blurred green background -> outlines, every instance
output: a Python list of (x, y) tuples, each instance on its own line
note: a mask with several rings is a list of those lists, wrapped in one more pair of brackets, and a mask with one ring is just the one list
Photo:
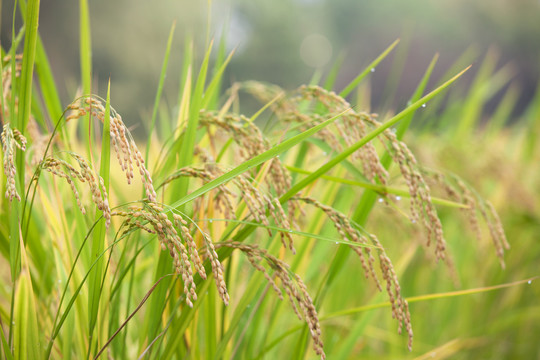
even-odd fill
[[(226, 37), (227, 49), (237, 48), (226, 77), (231, 82), (239, 80), (263, 80), (291, 89), (310, 80), (315, 66), (327, 70), (341, 57), (343, 61), (337, 83), (338, 89), (349, 81), (364, 66), (397, 38), (403, 39), (399, 49), (376, 70), (372, 77), (372, 112), (403, 106), (434, 53), (440, 53), (440, 59), (435, 71), (435, 79), (439, 78), (460, 55), (468, 51), (470, 62), (479, 63), (489, 48), (498, 56), (497, 67), (510, 63), (513, 68), (513, 80), (519, 90), (516, 113), (532, 99), (540, 71), (540, 2), (536, 0), (484, 0), (474, 1), (452, 0), (430, 1), (282, 0), (273, 1), (217, 0), (210, 2), (159, 0), (95, 0), (90, 2), (94, 74), (98, 93), (103, 93), (107, 77), (111, 77), (114, 102), (128, 123), (134, 124), (147, 119), (154, 97), (169, 30), (173, 22), (178, 22), (171, 63), (166, 85), (171, 104), (175, 102), (184, 43), (188, 38), (195, 38), (196, 53), (201, 55), (205, 42), (210, 38)], [(74, 1), (48, 0), (41, 3), (40, 30), (65, 102), (71, 101), (79, 85), (78, 38), (78, 3)], [(2, 18), (2, 44), (9, 43), (11, 36), (11, 17), (10, 4), (4, 3)], [(463, 81), (474, 78), (474, 70)]]
[[(175, 20), (177, 27), (164, 96), (172, 112), (177, 103), (181, 64), (186, 40), (192, 38), (199, 60), (209, 39), (225, 37), (227, 50), (237, 49), (226, 75), (226, 81), (263, 80), (291, 89), (308, 82), (318, 67), (327, 72), (335, 61), (342, 59), (336, 90), (340, 89), (397, 38), (401, 38), (401, 45), (371, 73), (371, 111), (383, 113), (401, 108), (412, 94), (434, 54), (440, 55), (429, 90), (461, 58), (462, 68), (472, 63), (473, 67), (452, 89), (453, 101), (442, 111), (431, 101), (414, 122), (429, 126), (413, 135), (416, 145), (411, 146), (423, 165), (459, 173), (499, 210), (512, 247), (506, 256), (507, 269), (501, 270), (487, 236), (480, 242), (474, 241), (464, 222), (455, 221), (455, 210), (442, 209), (440, 213), (448, 241), (457, 260), (462, 290), (526, 279), (538, 275), (540, 213), (538, 197), (539, 177), (540, 96), (532, 106), (540, 74), (540, 4), (539, 0), (409, 1), (298, 0), (265, 2), (254, 0), (199, 2), (190, 1), (96, 0), (90, 1), (95, 92), (103, 96), (109, 75), (112, 82), (112, 104), (129, 125), (148, 123), (170, 28)], [(392, 324), (387, 326), (394, 332), (382, 339), (377, 327), (390, 319), (388, 314), (381, 311), (363, 334), (359, 340), (349, 325), (361, 323), (355, 317), (346, 326), (329, 324), (339, 329), (325, 339), (329, 353), (351, 337), (350, 345), (368, 358), (402, 358), (432, 351), (447, 344), (464, 358), (478, 359), (539, 358), (538, 334), (540, 330), (539, 288), (537, 280), (530, 286), (523, 286), (489, 294), (414, 304), (412, 308), (418, 353), (408, 355)], [(40, 30), (65, 106), (74, 98), (79, 84), (78, 1), (42, 0)], [(434, 267), (420, 250), (400, 277), (406, 296), (454, 290), (445, 269)], [(351, 261), (350, 276), (341, 278), (327, 312), (368, 303), (371, 295), (367, 292), (361, 293), (363, 298), (343, 297), (357, 277), (358, 264)], [(396, 227), (386, 225), (387, 212), (379, 207), (369, 224), (384, 242), (396, 239)], [(498, 125), (525, 120), (521, 127), (497, 127), (494, 131), (474, 132), (472, 127), (489, 118), (501, 120)], [(9, 44), (12, 13), (7, 3), (2, 5), (2, 44)], [(517, 98), (494, 117), (507, 89), (514, 89)], [(409, 245), (390, 246), (391, 258), (398, 258)], [(415, 232), (402, 228), (403, 238), (416, 239)], [(491, 62), (495, 68), (478, 77), (479, 70)], [(381, 341), (379, 347), (364, 341), (365, 337)], [(352, 201), (350, 194), (335, 197), (340, 201)], [(430, 131), (438, 121), (442, 124), (435, 135)], [(462, 130), (459, 122), (473, 125)], [(491, 76), (504, 67), (502, 76)], [(315, 268), (314, 279), (320, 274)]]

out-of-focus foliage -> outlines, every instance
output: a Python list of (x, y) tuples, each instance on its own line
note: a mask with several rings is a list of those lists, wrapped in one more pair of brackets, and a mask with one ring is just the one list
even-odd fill
[[(90, 3), (92, 21), (94, 77), (100, 90), (110, 75), (116, 94), (115, 104), (125, 114), (128, 123), (134, 123), (151, 108), (151, 92), (155, 87), (168, 31), (173, 21), (177, 20), (178, 36), (170, 58), (173, 63), (181, 61), (183, 44), (188, 34), (195, 38), (195, 47), (200, 58), (205, 38), (226, 35), (228, 48), (237, 48), (225, 79), (230, 81), (252, 79), (268, 81), (290, 89), (308, 81), (312, 72), (303, 62), (300, 52), (303, 40), (312, 34), (319, 34), (327, 38), (332, 46), (332, 61), (342, 53), (345, 57), (338, 80), (338, 86), (347, 83), (355, 74), (360, 64), (364, 64), (397, 38), (402, 37), (403, 78), (400, 82), (395, 101), (389, 102), (387, 81), (391, 62), (380, 66), (373, 78), (373, 104), (378, 112), (382, 106), (401, 106), (435, 51), (441, 54), (441, 65), (436, 69), (434, 78), (441, 77), (447, 67), (471, 46), (479, 49), (471, 59), (479, 61), (487, 48), (492, 47), (502, 53), (498, 66), (512, 62), (516, 69), (516, 79), (521, 89), (518, 104), (522, 107), (531, 99), (539, 74), (540, 52), (540, 3), (535, 0), (465, 1), (461, 0), (423, 1), (289, 0), (272, 1), (218, 0), (203, 2), (162, 0), (155, 2), (140, 0), (97, 0)], [(65, 97), (75, 89), (79, 71), (78, 58), (78, 6), (76, 1), (51, 0), (43, 3), (40, 25), (46, 47), (52, 58), (53, 69), (61, 80), (60, 90)], [(10, 7), (5, 3), (2, 16), (2, 44), (11, 39)], [(168, 75), (166, 86), (172, 90), (178, 87), (178, 65)]]

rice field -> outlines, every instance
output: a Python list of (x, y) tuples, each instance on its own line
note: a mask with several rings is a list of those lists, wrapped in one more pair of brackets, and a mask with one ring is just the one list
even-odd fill
[[(482, 121), (482, 109), (495, 93), (484, 90), (501, 86), (510, 79), (492, 69), (488, 55), (468, 88), (460, 82), (472, 66), (459, 64), (433, 87), (428, 87), (439, 56), (435, 55), (404, 108), (380, 115), (364, 109), (370, 73), (400, 45), (397, 39), (367, 65), (342, 89), (334, 88), (338, 69), (290, 90), (256, 80), (225, 85), (224, 73), (234, 54), (209, 40), (200, 62), (192, 51), (184, 51), (178, 101), (163, 113), (163, 91), (175, 34), (174, 23), (164, 45), (163, 64), (152, 113), (144, 122), (145, 136), (135, 137), (114, 107), (115, 88), (97, 89), (92, 84), (90, 20), (87, 0), (80, 0), (80, 89), (66, 105), (61, 100), (38, 29), (40, 1), (18, 2), (25, 27), (13, 30), (11, 48), (2, 49), (1, 128), (3, 164), (0, 184), (5, 196), (0, 199), (0, 301), (1, 357), (8, 359), (241, 359), (472, 358), (534, 358), (539, 356), (538, 258), (538, 135), (540, 131), (540, 92), (518, 120), (511, 116), (516, 97), (504, 96), (489, 122)], [(243, 113), (256, 103), (256, 111)]]

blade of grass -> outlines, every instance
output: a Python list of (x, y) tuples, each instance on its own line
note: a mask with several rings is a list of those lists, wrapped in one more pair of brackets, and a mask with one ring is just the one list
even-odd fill
[[(422, 112), (421, 117), (418, 113), (418, 120), (424, 132), (434, 131), (442, 126), (439, 125), (444, 121), (442, 119), (438, 121), (432, 121), (433, 116), (441, 117), (438, 109), (447, 109), (456, 105), (461, 106), (461, 100), (452, 101), (453, 95), (460, 99), (461, 99), (461, 95), (465, 90), (456, 86), (453, 91), (448, 94), (448, 96), (441, 96), (432, 100), (429, 108)], [(470, 46), (458, 57), (437, 81), (435, 86), (442, 84), (444, 80), (448, 78), (461, 69), (470, 64), (476, 64), (476, 59), (479, 55), (479, 50), (474, 46)], [(451, 118), (455, 119), (454, 114)]]
[(524, 142), (523, 140), (523, 157), (525, 161), (529, 162), (534, 159), (534, 155), (538, 153), (537, 150), (539, 141), (537, 140), (540, 135), (540, 121), (538, 121), (540, 118), (540, 81), (539, 83), (534, 96), (529, 107), (526, 112), (526, 125), (527, 129)]
[[(69, 283), (72, 278), (75, 278), (76, 272), (76, 266), (79, 259), (87, 242), (93, 234), (94, 231), (101, 222), (102, 218), (98, 218), (90, 227), (81, 243), (78, 251), (72, 263), (66, 283), (59, 302), (48, 344), (45, 358), (49, 359), (54, 343), (54, 341), (58, 336), (75, 302), (87, 280), (93, 272), (94, 267), (102, 260), (103, 256), (119, 242), (128, 236), (128, 234), (124, 234), (119, 238), (118, 238), (98, 255), (89, 266), (87, 271), (73, 292), (73, 294), (62, 315), (60, 316), (64, 299), (67, 296)], [(89, 346), (86, 338), (84, 346)]]
[[(92, 60), (91, 37), (90, 20), (88, 4), (88, 0), (79, 0), (79, 14), (80, 18), (79, 37), (80, 65), (82, 88), (83, 95), (88, 95), (92, 94)], [(80, 123), (81, 125), (82, 134), (85, 134), (84, 138), (88, 137), (89, 140), (86, 145), (88, 158), (92, 160), (92, 151), (91, 149), (92, 143), (95, 139), (94, 130), (91, 125), (91, 118), (89, 115), (85, 115)]]
[[(45, 353), (45, 358), (49, 360), (55, 339), (58, 337), (64, 325), (69, 318), (73, 306), (80, 293), (82, 288), (86, 281), (89, 275), (89, 273), (93, 268), (97, 262), (97, 260), (92, 264), (90, 266), (88, 271), (80, 281), (80, 283), (74, 291), (72, 297), (66, 306), (61, 316), (60, 316), (62, 308), (63, 302), (68, 293), (68, 286), (71, 279), (76, 277), (77, 273), (75, 270), (75, 266), (81, 255), (83, 249), (97, 223), (95, 223), (90, 229), (83, 241), (73, 262), (63, 291), (57, 309), (47, 347)], [(85, 350), (88, 344), (85, 340)]]
[(489, 342), (486, 338), (481, 337), (479, 338), (465, 338), (467, 339), (459, 338), (453, 339), (447, 342), (442, 345), (435, 348), (429, 350), (422, 355), (414, 358), (414, 360), (426, 360), (433, 359), (435, 353), (438, 359), (446, 359), (455, 358), (456, 356), (460, 356), (466, 353), (464, 350), (482, 346)]
[[(26, 9), (25, 35), (22, 66), (21, 73), (21, 87), (19, 91), (18, 121), (16, 127), (24, 134), (31, 112), (31, 104), (34, 68), (36, 52), (36, 44), (38, 35), (39, 17), (39, 10), (40, 0), (30, 0)], [(23, 168), (19, 168), (19, 178), (24, 180), (24, 172)], [(24, 157), (20, 156), (20, 160), (19, 165), (24, 164)]]
[[(386, 194), (392, 194), (404, 197), (410, 197), (408, 190), (395, 188), (369, 182), (370, 181), (362, 181), (346, 179), (344, 178), (326, 175), (322, 175), (320, 178), (339, 183), (345, 184), (375, 191), (378, 195), (383, 196)], [(432, 197), (432, 203), (449, 207), (466, 209), (468, 206), (460, 203), (436, 197)], [(308, 175), (313, 174), (310, 171), (286, 165), (286, 168), (290, 171), (296, 173)]]
[(468, 93), (468, 95), (462, 107), (462, 113), (457, 127), (454, 127), (457, 138), (461, 139), (465, 139), (473, 133), (478, 121), (481, 117), (480, 115), (486, 103), (494, 94), (497, 91), (511, 79), (513, 71), (508, 65), (496, 71), (495, 70), (498, 59), (498, 55), (491, 49), (486, 56), (476, 75)]
[(229, 327), (222, 337), (215, 354), (215, 359), (222, 359), (228, 344), (237, 330), (241, 320), (248, 315), (251, 303), (255, 304), (257, 295), (261, 292), (266, 285), (263, 280), (263, 276), (259, 271), (258, 273), (253, 274), (247, 286), (243, 296), (242, 296), (228, 325)]
[(396, 47), (400, 40), (401, 39), (397, 39), (386, 49), (373, 61), (367, 66), (363, 72), (362, 72), (345, 87), (339, 94), (341, 97), (345, 97), (349, 95), (367, 75), (370, 74), (372, 69), (375, 69), (378, 64)]
[[(412, 103), (418, 101), (424, 92), (428, 82), (431, 77), (432, 72), (439, 58), (439, 53), (435, 54), (427, 68), (420, 82), (415, 91), (411, 97), (410, 102)], [(401, 140), (408, 129), (416, 112), (412, 112), (406, 117), (403, 120), (398, 126), (396, 132), (396, 136), (398, 140)], [(386, 151), (384, 156), (388, 159), (381, 161), (387, 169), (390, 164), (391, 159)]]
[(386, 77), (387, 79), (382, 94), (382, 99), (384, 99), (384, 104), (380, 107), (383, 109), (389, 109), (395, 101), (397, 91), (403, 75), (403, 72), (406, 67), (406, 63), (411, 46), (412, 32), (410, 27), (405, 28), (401, 37), (402, 40), (399, 47), (394, 54), (390, 71)]
[(169, 58), (176, 25), (176, 21), (174, 21), (171, 27), (168, 39), (164, 58), (157, 91), (155, 99), (154, 104), (152, 115), (150, 128), (148, 130), (148, 136), (146, 148), (145, 162), (148, 163), (151, 142), (152, 136), (154, 133), (155, 126), (159, 105), (161, 98), (165, 79), (167, 71)]
[[(13, 240), (9, 240), (8, 248), (9, 252), (10, 271), (12, 283), (15, 285), (15, 281), (18, 273), (18, 242)], [(10, 235), (5, 237), (8, 239), (17, 239), (19, 235), (17, 234), (18, 220), (18, 204), (10, 204), (10, 209), (8, 231)], [(15, 57), (16, 49), (21, 39), (15, 37), (16, 2), (15, 4), (13, 14), (12, 37), (12, 46), (10, 50), (10, 61), (11, 73), (14, 73), (15, 69)], [(9, 339), (9, 343), (11, 343), (12, 337), (12, 330), (13, 306), (14, 293), (12, 290), (10, 312)], [(10, 114), (15, 114), (15, 97), (12, 96), (8, 105)], [(2, 118), (4, 122), (0, 125), (4, 126), (8, 119), (6, 118), (4, 110), (6, 104), (2, 103)], [(16, 77), (11, 86), (14, 93), (17, 93), (17, 79)], [(3, 79), (0, 79), (2, 85), (0, 91), (3, 100), (4, 98), (4, 86)], [(4, 176), (4, 170), (2, 167), (2, 173)], [(0, 61), (0, 69), (1, 65), (2, 61)]]
[(515, 108), (517, 104), (520, 93), (519, 89), (515, 85), (511, 85), (504, 95), (502, 99), (499, 103), (493, 115), (489, 121), (487, 125), (487, 133), (493, 138), (500, 134), (505, 125), (507, 125), (507, 121), (512, 118), (512, 112)]
[[(179, 318), (175, 319), (175, 311), (178, 307), (174, 307), (169, 318), (169, 323), (172, 323), (172, 326), (167, 328), (167, 331), (173, 334), (184, 334), (195, 316), (197, 311), (203, 302), (203, 298), (206, 291), (210, 285), (212, 280), (211, 277), (203, 281), (198, 277), (199, 283), (198, 281), (197, 287), (201, 295), (199, 299), (195, 301), (192, 308), (184, 307)], [(165, 346), (165, 348), (161, 354), (163, 359), (172, 359), (175, 351), (180, 348), (181, 345), (185, 337), (176, 335), (171, 337)]]
[[(59, 118), (63, 111), (50, 66), (41, 38), (38, 31), (36, 43), (35, 66), (35, 72), (39, 80), (40, 87), (42, 96), (49, 115), (50, 119), (54, 120)], [(23, 18), (23, 22), (26, 22), (27, 7), (25, 0), (22, 0), (18, 3), (20, 4), (21, 14)]]
[(205, 91), (203, 101), (201, 108), (210, 109), (212, 108), (212, 103), (217, 106), (217, 101), (216, 99), (219, 93), (221, 83), (223, 74), (231, 59), (234, 54), (234, 51), (232, 51), (223, 62), (216, 72), (210, 83), (208, 85)]
[(204, 316), (205, 320), (205, 324), (207, 328), (205, 333), (206, 339), (204, 346), (206, 353), (206, 358), (212, 358), (215, 356), (218, 340), (218, 327), (216, 306), (219, 306), (220, 301), (217, 295), (216, 287), (209, 286), (205, 298), (206, 305), (204, 313), (199, 315)]
[(21, 253), (21, 263), (22, 271), (17, 285), (14, 316), (15, 325), (14, 348), (14, 354), (16, 359), (41, 359), (41, 345), (40, 333), (38, 329), (37, 312), (35, 301), (35, 295), (33, 290), (31, 277), (28, 260), (22, 237), (19, 238)]
[(14, 358), (9, 345), (5, 336), (4, 329), (1, 322), (0, 323), (0, 333), (1, 337), (2, 351), (6, 360), (13, 360)]
[[(177, 103), (181, 104), (184, 97), (191, 94), (191, 78), (192, 66), (194, 55), (193, 46), (193, 40), (186, 35), (184, 42), (184, 51), (182, 68), (179, 87), (179, 95)], [(183, 124), (178, 121), (177, 126), (179, 127)], [(185, 86), (189, 84), (189, 87)], [(178, 120), (180, 121), (180, 115)]]
[[(14, 93), (18, 95), (18, 117), (14, 123), (16, 128), (24, 135), (26, 126), (31, 114), (31, 105), (36, 43), (39, 19), (39, 0), (30, 0), (29, 4), (26, 8), (25, 35), (24, 41), (23, 58), (20, 81), (20, 87), (17, 87), (17, 81), (12, 82), (15, 84)], [(10, 212), (9, 216), (11, 241), (10, 246), (10, 263), (13, 286), (16, 287), (16, 280), (20, 265), (21, 260), (20, 255), (21, 238), (20, 215), (21, 208), (19, 202), (15, 201), (10, 204)], [(15, 180), (15, 185), (19, 194), (25, 186), (25, 157), (23, 151), (17, 151), (17, 164), (16, 166), (18, 175)], [(12, 53), (11, 60), (12, 74), (16, 74), (15, 63), (15, 54), (16, 48), (12, 46)], [(15, 98), (13, 95), (10, 107), (12, 111), (11, 114), (15, 114)], [(13, 319), (14, 299), (16, 293), (12, 292), (11, 320)], [(10, 343), (12, 337), (13, 321), (10, 321)], [(13, 23), (13, 31), (15, 21), (16, 9), (14, 5)], [(24, 245), (25, 239), (21, 239)]]
[[(498, 285), (462, 290), (441, 293), (437, 293), (417, 296), (412, 297), (408, 297), (405, 299), (409, 304), (417, 302), (421, 302), (439, 299), (445, 299), (455, 297), (475, 294), (493, 291), (525, 284), (530, 284), (534, 281), (539, 279), (540, 276), (536, 276), (530, 278), (513, 282)], [(383, 302), (381, 303), (373, 304), (354, 308), (331, 313), (321, 317), (321, 321), (324, 321), (335, 318), (354, 314), (370, 310), (391, 306), (391, 302)]]
[[(125, 308), (125, 317), (127, 318), (129, 310), (131, 307), (132, 298), (134, 298), (133, 294), (137, 288), (137, 284), (135, 280), (135, 274), (136, 270), (134, 265), (136, 260), (138, 256), (144, 248), (148, 243), (141, 246), (140, 244), (141, 240), (141, 236), (137, 236), (135, 244), (135, 253), (132, 258), (133, 261), (126, 265), (126, 271), (129, 270), (130, 275), (128, 280), (127, 291), (127, 300)], [(120, 358), (126, 358), (126, 354), (127, 350), (125, 345), (128, 338), (129, 327), (125, 329), (127, 330), (123, 334), (122, 339), (118, 340), (120, 351), (119, 349), (118, 356)], [(113, 288), (110, 295), (112, 299), (115, 293)], [(119, 279), (119, 285), (121, 283)]]
[(166, 277), (164, 276), (158, 280), (155, 284), (153, 284), (149, 291), (148, 291), (140, 302), (135, 309), (119, 327), (109, 339), (103, 346), (95, 356), (94, 359), (97, 360), (99, 357), (114, 339), (118, 334), (128, 323), (142, 307), (146, 302), (155, 289), (158, 284)]
[(232, 223), (250, 225), (279, 232), (287, 232), (293, 235), (301, 236), (306, 238), (324, 241), (336, 244), (344, 244), (356, 247), (367, 247), (371, 248), (378, 249), (379, 247), (372, 245), (358, 242), (346, 241), (340, 238), (333, 238), (325, 236), (319, 234), (311, 233), (295, 230), (291, 230), (271, 225), (264, 225), (259, 223), (247, 221), (231, 219), (220, 219), (214, 218), (212, 219), (202, 219), (209, 222), (220, 221), (224, 221)]
[(324, 89), (329, 90), (330, 90), (334, 87), (339, 71), (342, 67), (343, 62), (345, 58), (345, 54), (344, 53), (340, 53), (337, 57), (332, 66), (326, 77), (324, 84)]
[(35, 70), (38, 77), (42, 96), (50, 119), (54, 121), (59, 118), (63, 112), (59, 95), (57, 90), (52, 72), (47, 55), (40, 37), (38, 37), (36, 55), (36, 65)]
[[(212, 47), (212, 41), (207, 50), (200, 69), (191, 99), (189, 113), (189, 118), (184, 135), (181, 137), (182, 141), (178, 141), (180, 148), (178, 166), (180, 168), (191, 164), (196, 140), (196, 136), (199, 120), (199, 114), (203, 101), (204, 91), (208, 69), (208, 65)], [(183, 182), (179, 182), (179, 194), (182, 196), (187, 193), (188, 182), (187, 179)]]
[[(192, 79), (191, 76), (191, 67), (188, 67), (186, 74), (186, 78), (181, 88), (180, 94), (178, 115), (177, 118), (177, 124), (175, 130), (171, 132), (170, 136), (163, 142), (162, 149), (159, 153), (164, 155), (157, 159), (154, 169), (154, 174), (158, 174), (161, 176), (168, 176), (167, 169), (174, 168), (177, 160), (177, 155), (178, 151), (174, 147), (177, 142), (177, 138), (181, 135), (181, 131), (189, 115), (189, 107), (191, 96)], [(174, 153), (174, 156), (169, 155)]]
[(219, 104), (219, 97), (221, 93), (222, 79), (222, 75), (218, 73), (220, 72), (220, 68), (223, 68), (223, 64), (227, 61), (226, 58), (226, 40), (225, 33), (224, 29), (221, 33), (222, 35), (219, 44), (213, 68), (213, 77), (216, 81), (215, 87), (218, 91), (205, 92), (205, 98), (206, 108), (214, 109), (218, 108)]
[[(89, 281), (89, 301), (88, 308), (89, 330), (90, 340), (89, 353), (91, 353), (94, 331), (97, 324), (102, 289), (101, 285), (104, 263), (101, 259), (96, 265), (95, 270), (90, 274)], [(110, 80), (109, 80), (105, 110), (105, 114), (103, 122), (102, 145), (100, 161), (100, 175), (103, 180), (104, 188), (102, 191), (109, 192), (110, 172)], [(106, 247), (106, 226), (104, 221), (100, 221), (93, 234), (91, 256), (91, 261), (96, 261), (101, 255)], [(96, 221), (102, 217), (100, 209), (96, 209), (95, 217)]]

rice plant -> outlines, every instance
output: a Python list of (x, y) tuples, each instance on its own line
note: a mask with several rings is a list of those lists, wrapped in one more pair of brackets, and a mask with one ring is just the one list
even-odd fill
[[(439, 212), (462, 210), (481, 239), (481, 227), (486, 227), (502, 267), (509, 245), (495, 208), (457, 174), (425, 168), (403, 138), (416, 112), (457, 81), (468, 66), (422, 97), (436, 59), (431, 63), (405, 109), (383, 120), (348, 101), (367, 75), (398, 45), (394, 42), (339, 93), (332, 91), (332, 80), (325, 85), (309, 84), (292, 91), (254, 81), (237, 83), (222, 92), (223, 73), (232, 55), (222, 55), (210, 66), (214, 46), (210, 41), (201, 63), (196, 65), (192, 52), (186, 52), (176, 113), (168, 123), (155, 126), (174, 33), (173, 25), (167, 45), (147, 140), (135, 139), (114, 107), (114, 89), (109, 86), (103, 98), (92, 93), (88, 5), (81, 0), (81, 91), (70, 104), (62, 106), (38, 31), (39, 1), (19, 1), (25, 32), (14, 33), (10, 49), (2, 49), (2, 137), (4, 198), (1, 205), (0, 239), (3, 265), (1, 315), (2, 353), (5, 358), (258, 358), (284, 356), (289, 358), (358, 356), (352, 349), (365, 332), (369, 318), (356, 324), (339, 323), (340, 317), (378, 307), (390, 307), (385, 317), (393, 320), (401, 347), (419, 356), (413, 342), (414, 318), (403, 286), (404, 270), (418, 250), (434, 263), (444, 264), (444, 283), (458, 283), (456, 264), (461, 254), (450, 251)], [(260, 102), (260, 110), (250, 115), (240, 113), (242, 93)], [(376, 215), (378, 205), (393, 211), (372, 227), (367, 218)], [(335, 336), (350, 327), (355, 341), (337, 346)], [(336, 293), (344, 281), (350, 281), (350, 290)], [(404, 226), (414, 229), (415, 235), (399, 230)], [(434, 196), (433, 188), (443, 189), (443, 196)]]

